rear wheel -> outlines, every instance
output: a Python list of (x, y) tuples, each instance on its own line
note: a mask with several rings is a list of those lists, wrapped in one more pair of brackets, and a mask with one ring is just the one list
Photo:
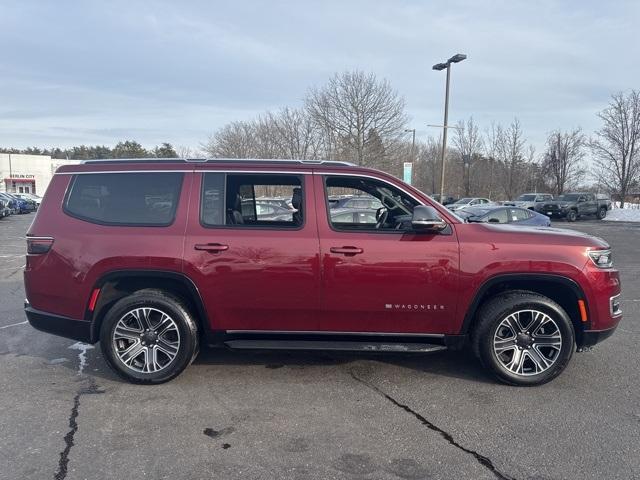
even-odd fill
[(164, 291), (152, 289), (138, 291), (116, 302), (106, 315), (102, 323), (100, 337), (102, 351), (107, 362), (120, 376), (133, 383), (161, 383), (171, 380), (182, 372), (196, 356), (198, 349), (198, 338), (196, 322), (180, 299)]
[(605, 218), (607, 214), (607, 210), (606, 207), (602, 207), (598, 210), (597, 217), (597, 218), (601, 220)]
[(576, 211), (574, 210), (569, 210), (569, 212), (567, 212), (567, 216), (566, 217), (567, 221), (571, 222), (575, 222), (577, 220), (578, 216)]
[(546, 383), (560, 374), (569, 362), (574, 350), (575, 336), (573, 326), (569, 317), (559, 304), (546, 297), (533, 292), (521, 291), (514, 291), (497, 296), (484, 305), (480, 311), (478, 321), (473, 337), (473, 347), (482, 364), (491, 371), (500, 380), (508, 384), (530, 386)]

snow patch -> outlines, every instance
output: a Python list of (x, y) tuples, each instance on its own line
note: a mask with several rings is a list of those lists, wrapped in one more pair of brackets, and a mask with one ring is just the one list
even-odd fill
[(86, 354), (87, 350), (93, 349), (94, 346), (80, 342), (78, 342), (68, 347), (68, 348), (74, 350), (79, 350), (78, 356), (79, 360), (78, 375), (82, 375), (84, 369), (86, 365)]
[(619, 204), (617, 201), (614, 208), (608, 212), (604, 220), (609, 221), (636, 222), (640, 222), (640, 204), (628, 203), (625, 204), (625, 208), (619, 208)]

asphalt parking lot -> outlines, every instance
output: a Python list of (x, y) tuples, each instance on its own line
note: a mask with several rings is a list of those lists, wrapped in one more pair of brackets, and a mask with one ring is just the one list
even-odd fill
[(172, 382), (158, 386), (133, 386), (112, 375), (96, 348), (38, 332), (27, 324), (22, 310), (23, 296), (24, 234), (34, 215), (5, 217), (0, 225), (0, 479), (129, 479), (138, 478), (205, 479), (356, 479), (503, 478), (512, 479), (638, 478), (640, 474), (640, 356), (636, 342), (640, 339), (640, 255), (638, 251), (640, 224), (588, 221), (556, 224), (595, 234), (610, 242), (623, 282), (625, 319), (614, 336), (589, 352), (576, 354), (564, 374), (550, 384), (535, 388), (515, 388), (498, 384), (482, 370), (472, 355), (449, 352), (420, 356), (383, 356), (305, 353), (250, 353), (204, 350), (189, 369)]

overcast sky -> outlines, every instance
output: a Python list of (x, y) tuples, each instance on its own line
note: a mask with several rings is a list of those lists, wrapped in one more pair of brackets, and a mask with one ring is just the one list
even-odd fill
[(406, 100), (407, 110), (419, 138), (439, 133), (425, 125), (442, 123), (445, 72), (432, 71), (430, 66), (458, 52), (468, 54), (468, 60), (453, 66), (450, 117), (452, 122), (472, 115), (485, 128), (493, 121), (507, 123), (519, 116), (527, 138), (541, 150), (547, 131), (581, 125), (588, 134), (598, 127), (596, 112), (606, 106), (610, 93), (640, 87), (640, 1), (410, 1), (382, 0), (376, 1), (260, 2), (248, 0), (229, 2), (195, 1), (148, 2), (124, 1), (0, 1), (0, 146), (69, 146), (79, 144), (113, 144), (122, 139), (136, 139), (148, 147), (164, 142), (196, 147), (225, 122), (251, 118), (262, 111), (300, 105), (308, 87), (323, 84), (336, 71), (360, 69), (388, 79)]

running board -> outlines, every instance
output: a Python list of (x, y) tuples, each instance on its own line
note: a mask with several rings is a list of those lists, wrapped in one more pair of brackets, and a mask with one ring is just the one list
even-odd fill
[(399, 343), (344, 341), (299, 340), (262, 340), (258, 339), (240, 340), (230, 340), (223, 343), (231, 349), (259, 349), (282, 350), (313, 350), (336, 351), (391, 352), (425, 353), (446, 350), (447, 346), (424, 343), (403, 342)]

